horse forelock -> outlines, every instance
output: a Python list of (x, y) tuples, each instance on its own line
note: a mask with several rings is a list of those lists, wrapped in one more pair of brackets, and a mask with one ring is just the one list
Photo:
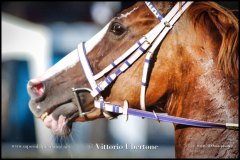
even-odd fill
[(224, 74), (228, 76), (239, 79), (238, 78), (238, 49), (238, 32), (239, 27), (238, 24), (238, 20), (232, 12), (213, 2), (197, 2), (191, 6), (189, 10), (192, 19), (195, 26), (206, 27), (210, 27), (204, 23), (206, 23), (206, 18), (210, 19), (210, 20), (215, 27), (218, 31), (221, 36), (221, 40), (214, 42), (216, 43), (220, 43), (219, 46), (219, 50), (217, 60), (217, 65), (219, 69), (223, 70)]

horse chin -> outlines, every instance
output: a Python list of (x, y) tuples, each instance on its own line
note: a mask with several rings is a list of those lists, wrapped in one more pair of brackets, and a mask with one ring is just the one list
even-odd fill
[(66, 136), (70, 134), (71, 132), (72, 124), (74, 120), (74, 119), (78, 117), (78, 111), (76, 106), (72, 103), (66, 103), (58, 107), (50, 113), (45, 112), (41, 117), (46, 127), (47, 127), (52, 130), (52, 131), (55, 135), (62, 136)]

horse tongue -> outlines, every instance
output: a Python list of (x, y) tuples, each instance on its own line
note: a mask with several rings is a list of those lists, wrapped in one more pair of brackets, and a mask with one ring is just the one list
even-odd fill
[(75, 113), (78, 113), (78, 110), (76, 106), (72, 103), (67, 103), (65, 104), (64, 104), (60, 106), (53, 111), (51, 115), (52, 115), (52, 117), (56, 120), (58, 120), (60, 115), (64, 115), (63, 116), (68, 118), (69, 117), (74, 118), (71, 116)]

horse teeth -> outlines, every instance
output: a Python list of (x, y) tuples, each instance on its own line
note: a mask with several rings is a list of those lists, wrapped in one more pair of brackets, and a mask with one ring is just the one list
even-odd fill
[(44, 121), (44, 119), (48, 116), (48, 112), (44, 112), (46, 113), (42, 114), (40, 118)]

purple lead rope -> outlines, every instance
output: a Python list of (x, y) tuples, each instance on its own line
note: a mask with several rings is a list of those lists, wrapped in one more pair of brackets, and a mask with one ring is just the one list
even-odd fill
[(130, 115), (139, 116), (137, 117), (142, 117), (150, 119), (160, 120), (161, 121), (170, 122), (178, 124), (193, 126), (199, 127), (210, 128), (226, 128), (225, 124), (218, 123), (214, 123), (202, 121), (195, 120), (183, 118), (171, 116), (163, 114), (160, 114), (156, 113), (156, 116), (154, 113), (140, 110), (136, 110), (136, 109), (129, 108), (128, 110), (128, 114)]

